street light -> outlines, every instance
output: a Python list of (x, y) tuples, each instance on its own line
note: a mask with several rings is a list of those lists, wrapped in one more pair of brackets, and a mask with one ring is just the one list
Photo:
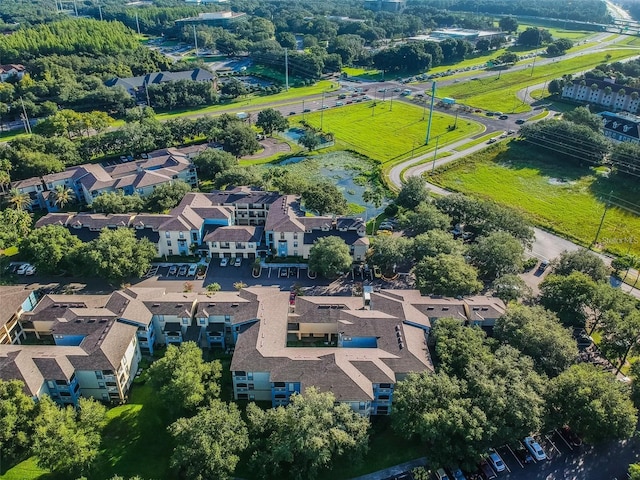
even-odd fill
[(442, 134), (436, 137), (436, 144), (435, 148), (434, 153), (432, 168), (432, 173), (434, 173), (436, 160), (437, 156), (438, 147), (439, 143), (439, 139)]

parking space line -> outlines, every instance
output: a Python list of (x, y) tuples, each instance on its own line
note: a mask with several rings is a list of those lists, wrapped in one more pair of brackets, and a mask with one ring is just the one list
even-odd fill
[[(521, 441), (520, 442), (520, 443), (527, 453), (529, 453), (529, 450), (525, 444)], [(536, 460), (534, 455), (530, 455), (531, 458), (534, 463), (534, 464), (539, 462)]]
[(571, 451), (573, 451), (573, 447), (569, 444), (562, 434), (556, 429), (555, 428), (554, 432), (558, 435)]
[(505, 446), (516, 460), (521, 467), (522, 468), (524, 468), (524, 466), (517, 456), (516, 455), (508, 444), (505, 445)]
[(545, 437), (556, 451), (559, 454), (561, 454), (561, 452), (557, 447), (555, 444), (548, 435), (544, 434)]

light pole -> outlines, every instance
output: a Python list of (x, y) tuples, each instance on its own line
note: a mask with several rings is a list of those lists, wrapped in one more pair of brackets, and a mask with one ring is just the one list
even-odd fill
[(592, 243), (589, 248), (590, 249), (592, 248), (591, 247), (596, 245), (597, 241), (603, 225), (608, 208), (610, 207), (611, 197), (613, 190), (611, 190), (608, 196), (608, 200), (605, 204), (604, 210), (601, 219), (594, 239)]
[(323, 92), (322, 97), (321, 112), (321, 116), (320, 129), (322, 132), (323, 128), (323, 119), (324, 111), (325, 103), (324, 105), (325, 97), (325, 92)]
[(530, 76), (532, 77), (534, 72), (535, 64), (538, 52), (537, 53), (537, 49), (540, 47), (541, 39), (541, 31), (538, 27), (538, 41), (536, 47), (536, 55), (535, 55), (532, 63), (531, 74)]
[(303, 98), (302, 103), (302, 113), (303, 117), (302, 118), (304, 122), (305, 114), (305, 101)]

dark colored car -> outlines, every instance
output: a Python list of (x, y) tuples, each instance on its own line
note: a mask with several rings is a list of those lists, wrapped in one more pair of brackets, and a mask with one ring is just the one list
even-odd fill
[(521, 125), (525, 123), (527, 121), (523, 119), (517, 119), (515, 123), (519, 125)]
[(544, 260), (539, 264), (538, 271), (540, 273), (544, 272), (547, 268), (549, 264), (548, 261)]

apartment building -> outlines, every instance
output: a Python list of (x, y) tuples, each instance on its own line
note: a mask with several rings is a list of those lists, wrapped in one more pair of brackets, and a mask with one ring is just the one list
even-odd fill
[(591, 78), (569, 80), (563, 87), (561, 97), (567, 99), (582, 103), (603, 107), (611, 111), (616, 112), (622, 111), (637, 114), (640, 106), (640, 89), (634, 88), (628, 86), (615, 84), (615, 79), (610, 79), (598, 80)]

